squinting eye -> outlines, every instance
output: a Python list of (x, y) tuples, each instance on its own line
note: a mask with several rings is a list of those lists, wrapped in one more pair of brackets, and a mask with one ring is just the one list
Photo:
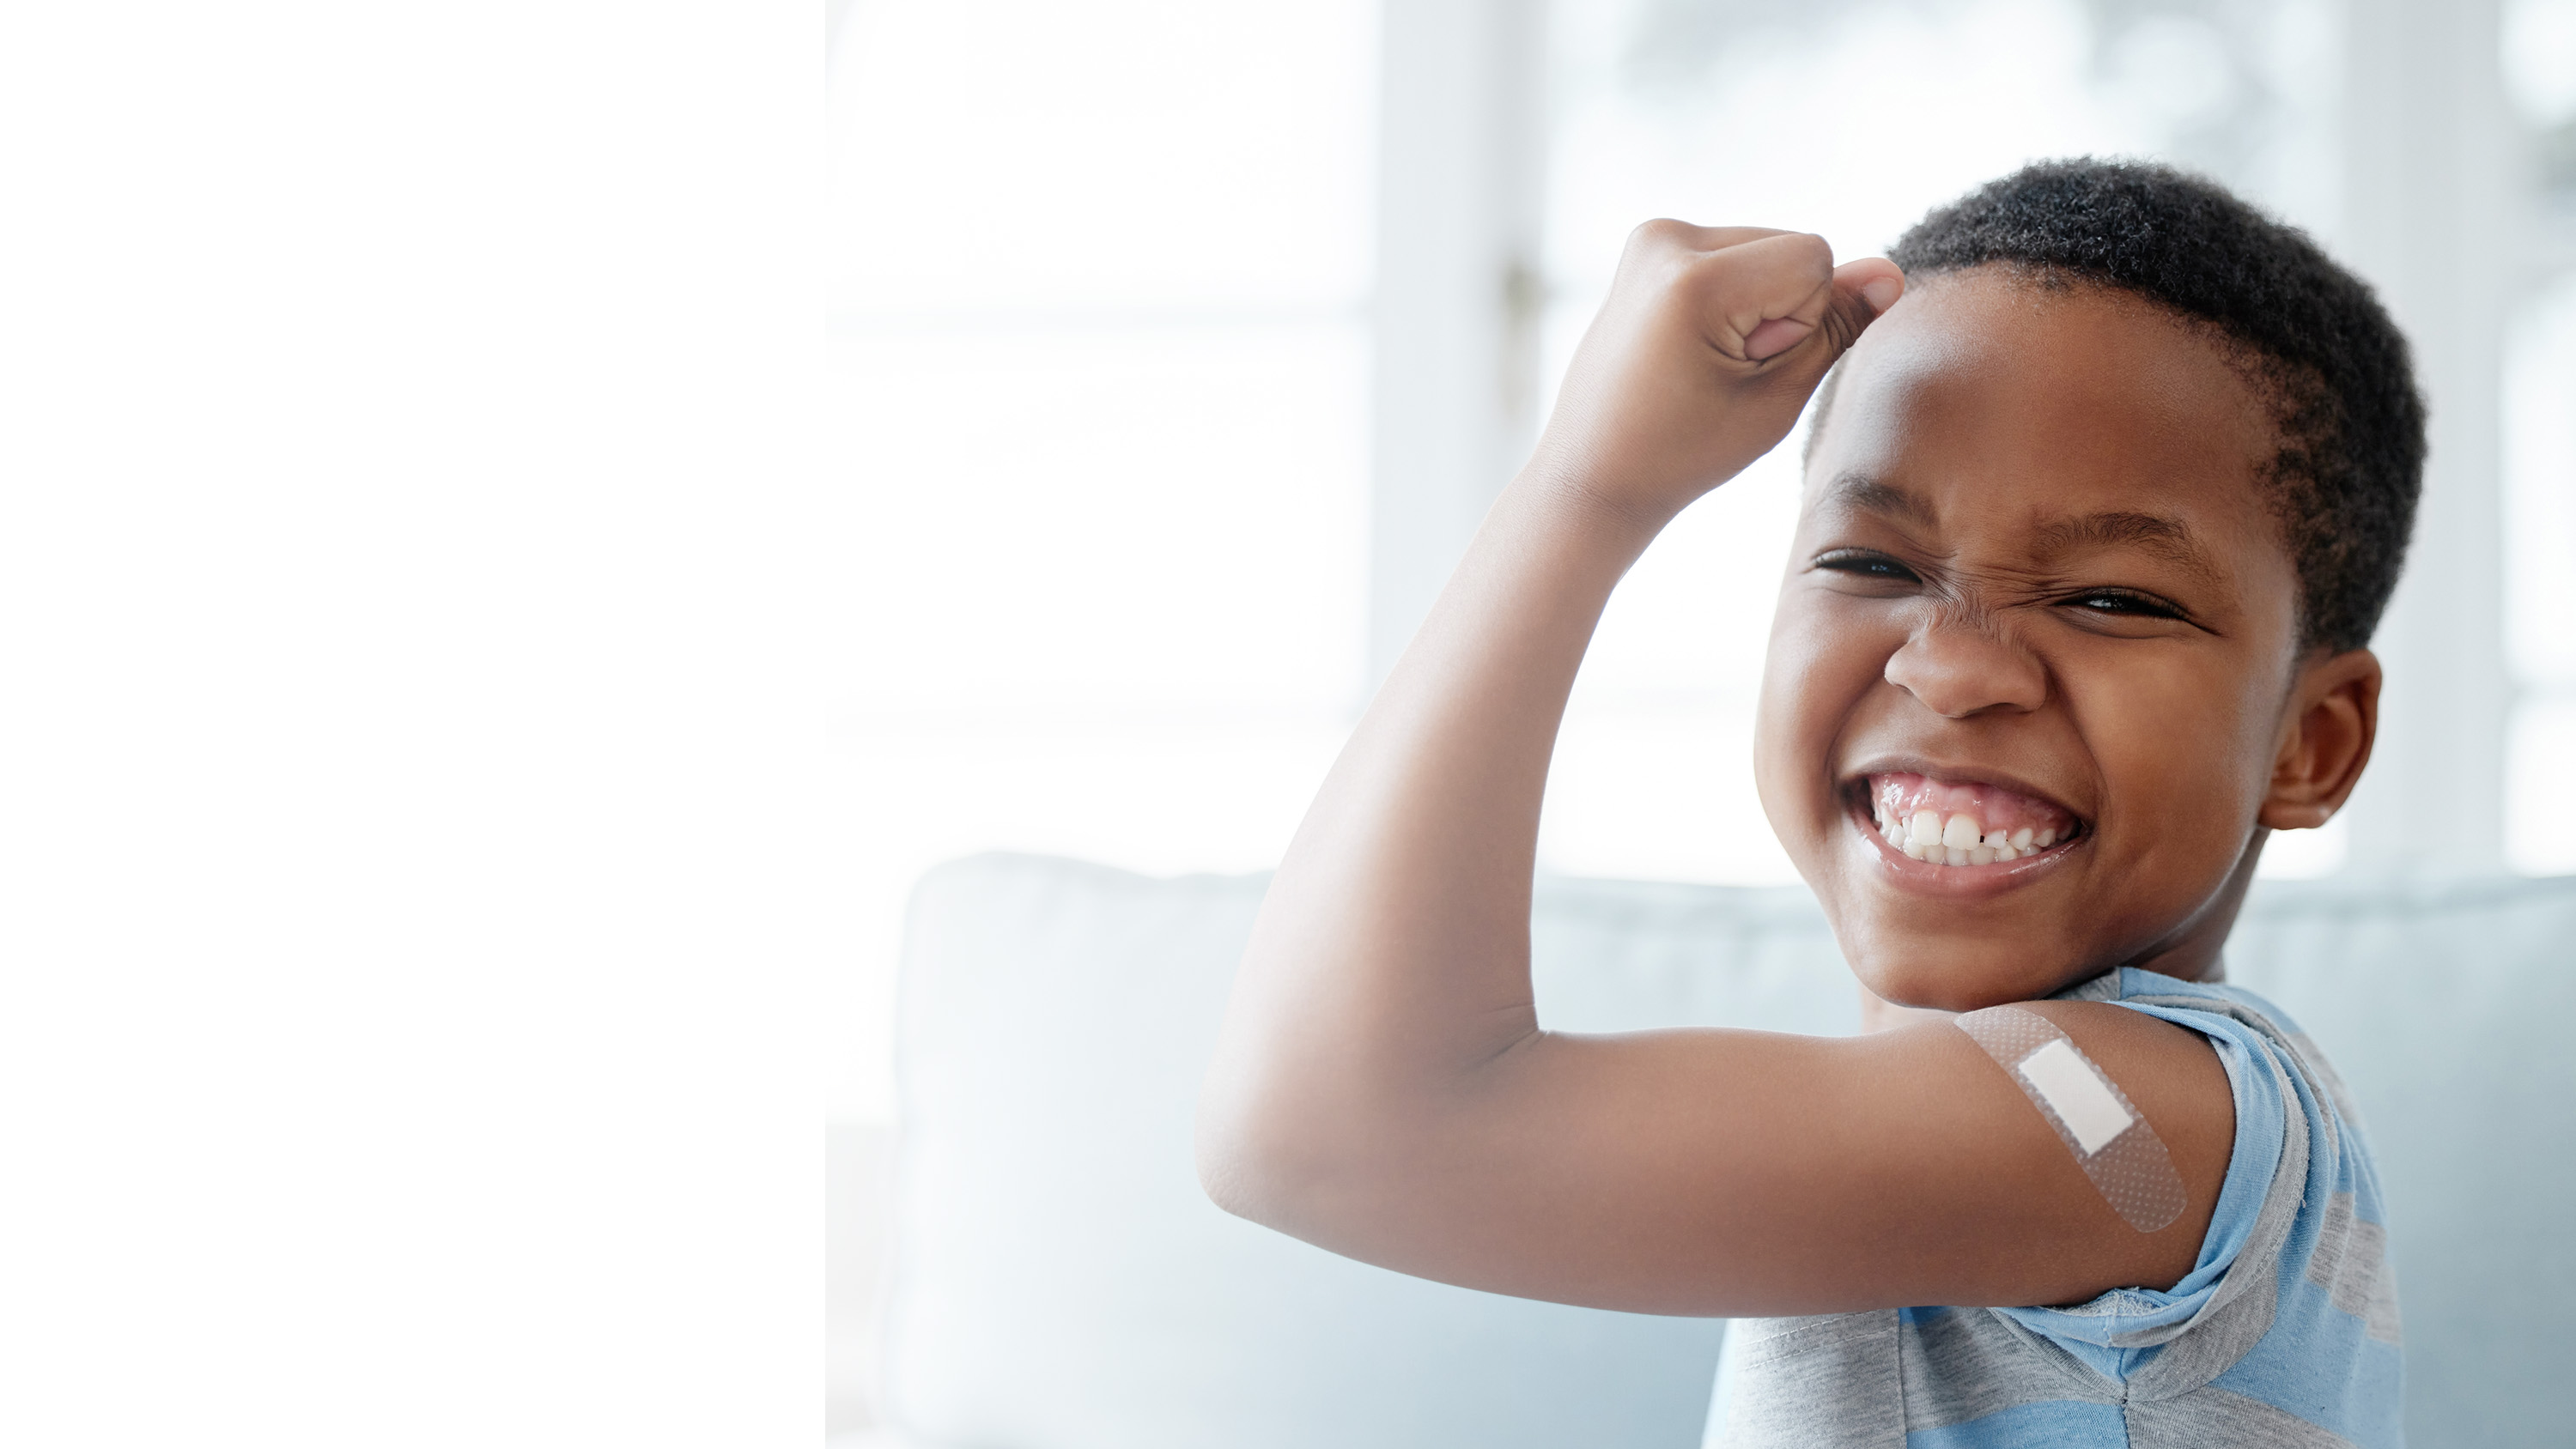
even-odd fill
[(1918, 576), (1903, 564), (1882, 554), (1853, 551), (1829, 554), (1817, 560), (1814, 566), (1867, 578), (1899, 582), (1919, 582)]
[(2178, 619), (2184, 617), (2180, 610), (2153, 596), (2126, 590), (2109, 589), (2090, 591), (2067, 598), (2061, 602), (2092, 612)]

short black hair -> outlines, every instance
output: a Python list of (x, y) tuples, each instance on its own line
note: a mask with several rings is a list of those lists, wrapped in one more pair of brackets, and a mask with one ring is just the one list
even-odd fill
[[(2367, 644), (2395, 587), (2412, 528), (2425, 454), (2425, 409), (2413, 380), (2409, 346), (2368, 285), (2329, 258), (2305, 233), (2262, 214), (2215, 182), (2155, 163), (2079, 158), (2034, 163), (1927, 214), (1888, 253), (1911, 280), (1991, 265), (2047, 285), (2090, 283), (2130, 293), (2213, 329), (2271, 405), (2281, 444), (2265, 471), (2268, 502), (2299, 578), (2301, 646), (2346, 650)], [(1831, 393), (1820, 399), (1811, 441), (1822, 429)]]

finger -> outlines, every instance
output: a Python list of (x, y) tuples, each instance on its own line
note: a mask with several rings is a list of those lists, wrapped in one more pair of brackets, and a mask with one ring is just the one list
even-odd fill
[(1801, 235), (1784, 229), (1760, 227), (1713, 227), (1696, 229), (1701, 237), (1700, 250), (1711, 251), (1727, 249), (1775, 237)]
[(1732, 247), (1774, 236), (1790, 234), (1777, 229), (1753, 227), (1704, 227), (1667, 218), (1643, 222), (1631, 232), (1628, 246), (1631, 251), (1644, 248), (1697, 252), (1709, 252)]
[(1762, 361), (1787, 351), (1813, 332), (1815, 324), (1791, 318), (1774, 318), (1763, 321), (1744, 337), (1742, 350), (1747, 360)]
[(1844, 264), (1834, 269), (1833, 280), (1838, 290), (1854, 293), (1868, 306), (1871, 318), (1882, 315), (1900, 299), (1905, 289), (1905, 276), (1894, 263), (1884, 258), (1867, 258)]
[(1852, 344), (1866, 327), (1900, 298), (1904, 289), (1904, 274), (1890, 261), (1873, 257), (1833, 269), (1829, 292), (1820, 295), (1821, 306), (1814, 321), (1808, 321), (1803, 309), (1789, 317), (1765, 320), (1746, 337), (1745, 350), (1747, 358), (1760, 362), (1785, 353), (1821, 329), (1828, 334), (1828, 362)]
[(1831, 301), (1819, 329), (1829, 335), (1822, 346), (1825, 366), (1856, 342), (1863, 331), (1901, 298), (1906, 284), (1902, 271), (1884, 258), (1872, 258), (1845, 264), (1834, 271)]

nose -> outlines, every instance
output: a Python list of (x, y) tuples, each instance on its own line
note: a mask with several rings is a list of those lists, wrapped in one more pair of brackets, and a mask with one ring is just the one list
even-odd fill
[(1960, 719), (1998, 710), (2026, 712), (2038, 709), (2047, 696), (2047, 673), (2038, 659), (1991, 623), (1943, 610), (1918, 626), (1886, 661), (1883, 678), (1912, 694), (1929, 709), (1947, 718)]

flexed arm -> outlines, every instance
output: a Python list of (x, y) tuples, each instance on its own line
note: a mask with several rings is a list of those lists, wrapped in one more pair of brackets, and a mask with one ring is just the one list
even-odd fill
[[(1648, 1311), (1711, 1313), (1820, 1311), (1892, 1302), (2059, 1301), (2092, 1283), (2166, 1281), (2188, 1269), (2199, 1228), (2123, 1241), (2102, 1234), (2103, 1205), (2016, 1089), (1963, 1035), (1940, 1025), (1851, 1042), (1710, 1030), (1585, 1037), (1542, 1031), (1532, 1003), (1528, 929), (1534, 851), (1548, 758), (1582, 656), (1613, 585), (1675, 513), (1780, 442), (1826, 370), (1903, 288), (1896, 268), (1876, 259), (1834, 268), (1826, 244), (1810, 235), (1656, 222), (1636, 232), (1531, 462), (1498, 501), (1448, 587), (1333, 768), (1272, 885), (1248, 948), (1200, 1112), (1201, 1179), (1226, 1208), (1346, 1254), (1428, 1277), (1529, 1296)], [(2107, 1019), (2067, 1028), (2114, 1070), (2170, 1027)]]

